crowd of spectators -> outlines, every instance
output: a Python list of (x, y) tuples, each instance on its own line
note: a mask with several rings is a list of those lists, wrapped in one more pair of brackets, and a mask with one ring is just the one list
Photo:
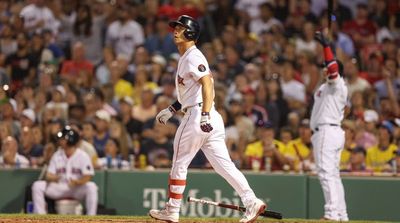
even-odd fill
[[(224, 118), (226, 130), (226, 142), (233, 161), (241, 169), (306, 172), (315, 170), (310, 139), (312, 132), (308, 120), (315, 90), (323, 80), (324, 67), (321, 48), (313, 38), (314, 32), (328, 27), (326, 1), (310, 0), (88, 0), (0, 0), (0, 118), (1, 166), (33, 167), (45, 165), (57, 148), (56, 133), (66, 124), (73, 126), (83, 136), (79, 147), (89, 154), (96, 168), (161, 168), (170, 166), (173, 152), (173, 138), (182, 115), (173, 118), (165, 126), (155, 122), (155, 115), (175, 100), (175, 72), (179, 57), (168, 22), (182, 14), (190, 15), (200, 22), (202, 31), (197, 46), (207, 57), (215, 82), (215, 105)], [(349, 90), (348, 104), (343, 127), (346, 133), (346, 142), (342, 154), (342, 171), (363, 173), (400, 171), (400, 113), (399, 109), (400, 79), (400, 3), (396, 0), (333, 0), (334, 15), (331, 26), (331, 39), (336, 56), (344, 65), (344, 74)], [(190, 166), (208, 169), (209, 165), (200, 151)]]

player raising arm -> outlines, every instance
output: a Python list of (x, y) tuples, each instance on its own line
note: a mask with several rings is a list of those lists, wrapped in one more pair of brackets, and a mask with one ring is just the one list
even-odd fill
[(339, 168), (341, 152), (344, 146), (344, 132), (341, 127), (341, 121), (343, 120), (344, 110), (346, 104), (348, 91), (342, 76), (343, 72), (340, 63), (334, 57), (329, 42), (321, 32), (315, 32), (315, 39), (322, 44), (324, 52), (325, 63), (327, 70), (325, 81), (314, 94), (314, 103), (312, 111), (310, 124), (313, 134), (311, 138), (318, 175), (323, 192), (325, 202), (323, 219), (342, 221), (348, 221), (345, 199), (344, 190), (340, 176)]

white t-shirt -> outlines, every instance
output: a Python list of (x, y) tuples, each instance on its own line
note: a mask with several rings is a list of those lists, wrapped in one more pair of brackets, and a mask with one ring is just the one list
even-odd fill
[(51, 158), (47, 172), (55, 175), (60, 176), (60, 182), (67, 182), (70, 180), (77, 180), (81, 178), (85, 175), (89, 175), (94, 176), (94, 169), (91, 160), (86, 152), (85, 152), (80, 149), (76, 149), (72, 156), (68, 158), (65, 153), (63, 149), (58, 149)]
[(248, 14), (251, 19), (258, 18), (260, 13), (259, 6), (262, 4), (266, 2), (271, 2), (271, 0), (238, 0), (235, 4), (235, 9), (238, 10), (244, 11)]
[[(99, 158), (97, 161), (97, 165), (103, 169), (107, 169), (108, 167), (107, 161), (107, 157), (102, 157), (104, 158)], [(121, 169), (124, 170), (128, 170), (129, 168), (129, 162), (125, 160), (121, 160)], [(115, 158), (114, 157), (111, 161), (111, 169), (118, 169), (118, 160)]]
[(18, 162), (19, 168), (28, 168), (30, 164), (29, 160), (25, 157), (24, 156), (17, 153), (15, 156), (14, 162), (17, 163), (13, 166), (11, 166), (9, 165), (4, 163), (4, 159), (3, 156), (0, 156), (0, 166), (9, 167), (16, 167)]
[(185, 52), (179, 60), (178, 65), (175, 81), (176, 85), (177, 95), (178, 100), (182, 106), (184, 108), (192, 106), (202, 102), (202, 87), (198, 80), (207, 75), (210, 74), (210, 71), (208, 63), (206, 59), (200, 50), (196, 46), (192, 46)]
[(22, 9), (19, 16), (23, 17), (24, 21), (24, 27), (27, 29), (31, 28), (37, 25), (38, 22), (42, 20), (44, 21), (44, 24), (42, 28), (38, 28), (37, 30), (42, 31), (42, 29), (47, 29), (52, 30), (53, 33), (56, 34), (58, 33), (58, 28), (60, 27), (61, 23), (57, 20), (55, 18), (51, 10), (47, 7), (46, 6), (42, 7), (38, 7), (34, 4), (29, 4)]
[(342, 77), (340, 77), (331, 83), (325, 83), (321, 85), (314, 95), (314, 103), (311, 116), (310, 125), (311, 129), (315, 129), (318, 125), (325, 124), (333, 124), (340, 125), (344, 115), (344, 109), (346, 105), (347, 101), (348, 94), (348, 90)]
[(287, 82), (281, 81), (281, 86), (283, 94), (283, 97), (287, 99), (290, 99), (302, 102), (305, 102), (306, 98), (305, 91), (305, 85), (296, 80), (291, 80)]
[(122, 54), (126, 55), (130, 57), (132, 56), (136, 47), (144, 43), (144, 35), (143, 30), (140, 24), (135, 21), (131, 20), (123, 24), (119, 21), (115, 21), (108, 26), (106, 37), (106, 44), (112, 47), (115, 51), (115, 55)]

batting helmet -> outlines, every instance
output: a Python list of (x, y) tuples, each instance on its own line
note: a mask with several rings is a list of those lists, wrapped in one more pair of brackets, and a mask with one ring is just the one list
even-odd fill
[(184, 30), (184, 35), (186, 39), (193, 41), (195, 41), (199, 38), (200, 34), (200, 26), (198, 22), (193, 18), (189, 16), (185, 15), (181, 15), (176, 21), (173, 21), (169, 22), (169, 26), (173, 28), (174, 28), (178, 25), (179, 25), (186, 28), (185, 32)]
[(62, 130), (57, 133), (57, 137), (60, 141), (60, 139), (64, 139), (67, 141), (67, 145), (70, 146), (74, 146), (79, 142), (80, 138), (80, 136), (78, 132), (74, 130), (69, 126), (67, 124)]

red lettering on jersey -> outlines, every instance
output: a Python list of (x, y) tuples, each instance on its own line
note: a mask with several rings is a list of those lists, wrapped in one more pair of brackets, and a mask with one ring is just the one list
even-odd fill
[(323, 92), (319, 90), (316, 95), (318, 97), (320, 97), (322, 93)]
[(178, 84), (181, 85), (185, 86), (184, 82), (183, 81), (185, 80), (178, 75)]

